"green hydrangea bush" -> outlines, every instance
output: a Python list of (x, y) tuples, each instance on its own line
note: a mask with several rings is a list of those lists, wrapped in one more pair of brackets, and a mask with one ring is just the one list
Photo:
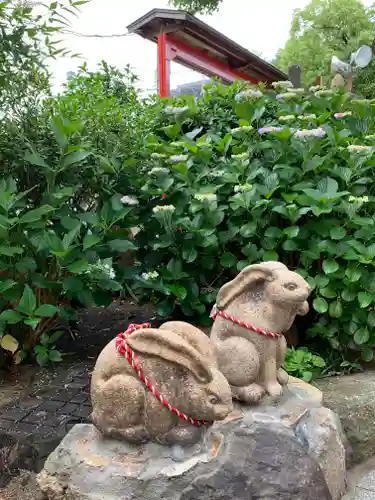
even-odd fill
[(356, 99), (342, 92), (316, 88), (308, 90), (290, 88), (289, 83), (279, 82), (272, 91), (261, 88), (248, 88), (242, 82), (227, 86), (215, 83), (206, 84), (201, 99), (183, 98), (166, 101), (155, 132), (145, 139), (149, 160), (138, 180), (140, 228), (137, 239), (140, 274), (134, 290), (141, 296), (155, 301), (161, 314), (168, 315), (177, 309), (201, 322), (206, 321), (219, 287), (247, 265), (264, 260), (280, 260), (306, 278), (313, 287), (311, 324), (308, 334), (319, 337), (342, 359), (350, 346), (356, 346), (365, 362), (373, 358), (372, 346), (375, 341), (375, 233), (373, 176), (375, 163), (374, 102)]
[[(64, 139), (59, 158), (53, 163), (44, 158), (30, 145), (30, 150), (24, 152), (25, 160), (29, 165), (28, 172), (38, 179), (39, 183), (25, 191), (19, 191), (19, 180), (9, 176), (0, 180), (0, 345), (17, 364), (31, 354), (40, 365), (61, 360), (61, 355), (54, 345), (61, 334), (59, 326), (73, 317), (76, 308), (110, 304), (114, 297), (122, 288), (123, 274), (118, 264), (123, 254), (136, 248), (130, 237), (130, 229), (137, 221), (137, 204), (130, 202), (130, 197), (116, 191), (109, 183), (106, 192), (97, 193), (96, 197), (89, 200), (82, 199), (83, 186), (77, 182), (74, 186), (65, 184), (62, 179), (72, 177), (78, 165), (83, 169), (89, 167), (95, 176), (94, 168), (89, 162), (91, 152), (82, 148), (68, 146), (69, 139), (61, 128), (56, 128), (56, 140)], [(35, 189), (40, 193), (37, 197), (32, 197)]]
[(125, 265), (130, 262), (128, 252), (135, 248), (130, 236), (130, 229), (139, 223), (137, 202), (132, 195), (132, 187), (138, 170), (137, 157), (148, 153), (140, 147), (147, 126), (152, 126), (152, 122), (147, 120), (147, 108), (137, 97), (133, 83), (135, 78), (127, 67), (123, 73), (103, 63), (97, 71), (90, 73), (84, 65), (59, 96), (41, 99), (36, 94), (32, 105), (25, 105), (16, 113), (4, 118), (1, 123), (0, 153), (2, 162), (0, 184), (0, 368), (28, 358), (41, 364), (61, 360), (61, 355), (55, 345), (61, 334), (69, 335), (75, 311), (81, 307), (106, 306), (125, 289), (134, 269)]

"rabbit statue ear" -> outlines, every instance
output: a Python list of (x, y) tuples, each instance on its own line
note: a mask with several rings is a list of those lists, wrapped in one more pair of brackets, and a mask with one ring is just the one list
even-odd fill
[(250, 265), (245, 268), (238, 274), (236, 278), (224, 285), (219, 291), (217, 297), (216, 304), (219, 309), (223, 309), (229, 305), (233, 300), (242, 294), (245, 290), (249, 290), (257, 284), (261, 282), (272, 281), (274, 278), (274, 271), (282, 267), (286, 267), (282, 264), (277, 262), (266, 262), (266, 263)]
[(202, 355), (193, 347), (176, 333), (168, 330), (149, 329), (134, 331), (127, 340), (128, 345), (137, 352), (147, 355), (156, 356), (179, 365), (185, 368), (192, 373), (200, 382), (209, 383), (213, 378), (209, 365)]
[(194, 349), (198, 351), (202, 355), (205, 360), (209, 360), (211, 367), (216, 360), (215, 348), (206, 334), (198, 328), (188, 323), (180, 321), (168, 321), (160, 326), (158, 330), (168, 330), (177, 334)]

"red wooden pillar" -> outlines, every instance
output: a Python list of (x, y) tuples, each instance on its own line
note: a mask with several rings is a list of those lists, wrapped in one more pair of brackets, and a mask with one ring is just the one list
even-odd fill
[(165, 33), (160, 33), (158, 36), (158, 89), (160, 97), (165, 98), (170, 96), (170, 63), (167, 36)]

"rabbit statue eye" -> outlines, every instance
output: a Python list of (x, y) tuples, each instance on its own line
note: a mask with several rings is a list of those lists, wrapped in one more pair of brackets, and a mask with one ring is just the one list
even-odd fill
[(208, 397), (210, 403), (212, 404), (216, 404), (218, 402), (218, 398), (214, 395), (210, 395), (209, 398)]
[(286, 283), (284, 286), (284, 288), (289, 289), (287, 290), (293, 291), (297, 289), (298, 287), (298, 285), (294, 283)]

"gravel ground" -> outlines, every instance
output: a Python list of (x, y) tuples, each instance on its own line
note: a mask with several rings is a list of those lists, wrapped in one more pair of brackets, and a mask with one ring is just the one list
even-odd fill
[(28, 471), (20, 471), (20, 474), (16, 477), (4, 488), (0, 489), (0, 500), (43, 500), (43, 496), (38, 487), (36, 483), (36, 474)]
[(18, 368), (18, 372), (14, 374), (0, 371), (0, 408), (22, 397), (28, 393), (33, 385), (38, 369), (38, 368), (30, 366), (22, 366)]

